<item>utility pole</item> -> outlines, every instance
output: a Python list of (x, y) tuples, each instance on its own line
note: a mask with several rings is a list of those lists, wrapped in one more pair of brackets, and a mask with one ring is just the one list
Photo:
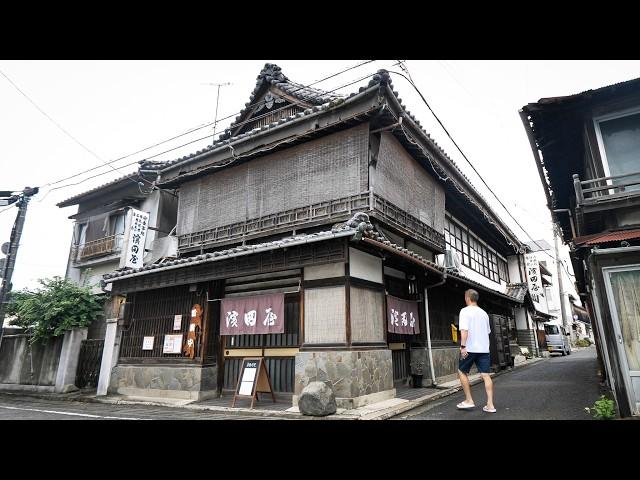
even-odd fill
[(558, 239), (559, 233), (558, 229), (559, 229), (558, 225), (555, 223), (553, 224), (554, 230), (554, 238), (555, 254), (557, 271), (558, 281), (559, 294), (559, 298), (562, 320), (563, 325), (566, 331), (571, 332), (568, 328), (567, 315), (566, 315), (564, 299), (564, 292), (562, 276), (562, 270), (559, 249)]
[(11, 198), (10, 203), (16, 203), (19, 209), (11, 234), (10, 239), (6, 253), (5, 263), (2, 269), (2, 276), (0, 286), (0, 344), (2, 339), (6, 302), (6, 298), (12, 287), (11, 280), (20, 241), (26, 216), (27, 208), (30, 197), (38, 193), (39, 189), (35, 188), (26, 187), (20, 194)]
[(226, 83), (204, 83), (203, 85), (217, 86), (217, 90), (216, 105), (214, 123), (213, 138), (212, 143), (215, 143), (215, 136), (217, 128), (217, 119), (218, 109), (219, 97), (220, 87), (224, 86), (228, 86), (232, 83), (228, 82)]

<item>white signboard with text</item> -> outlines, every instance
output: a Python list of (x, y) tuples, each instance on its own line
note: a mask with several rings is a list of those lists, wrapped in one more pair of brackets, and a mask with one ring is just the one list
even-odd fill
[(180, 335), (165, 335), (163, 349), (163, 353), (173, 354), (177, 354), (181, 353), (182, 349), (182, 345), (183, 335), (179, 334)]
[(539, 266), (539, 262), (535, 254), (525, 254), (525, 265), (528, 288), (536, 310), (544, 313), (548, 313), (544, 290), (542, 283), (541, 274)]
[(143, 339), (143, 350), (153, 350), (154, 341), (154, 337), (152, 336), (145, 336)]
[(143, 258), (145, 254), (145, 244), (147, 232), (149, 224), (149, 213), (143, 212), (139, 210), (131, 208), (127, 214), (127, 220), (125, 233), (124, 254), (122, 258), (120, 267), (129, 268), (138, 268), (143, 266)]

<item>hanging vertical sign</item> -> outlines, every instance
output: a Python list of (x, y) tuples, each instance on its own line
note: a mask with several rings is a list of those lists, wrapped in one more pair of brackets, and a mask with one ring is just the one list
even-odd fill
[(279, 333), (284, 333), (284, 293), (260, 295), (257, 296), (224, 298), (221, 302), (220, 335), (256, 334)]
[(127, 223), (125, 232), (124, 253), (121, 257), (120, 268), (138, 268), (143, 266), (143, 259), (145, 252), (145, 244), (148, 227), (149, 217), (149, 213), (143, 212), (139, 210), (131, 208), (127, 214)]
[(539, 266), (539, 262), (535, 254), (525, 254), (525, 263), (527, 282), (530, 294), (535, 306), (536, 310), (544, 313), (548, 313), (546, 306), (546, 302), (544, 302), (544, 289), (542, 285), (541, 275)]
[(406, 334), (420, 334), (419, 325), (418, 302), (414, 301), (406, 300), (387, 295), (387, 305), (388, 331), (393, 333)]

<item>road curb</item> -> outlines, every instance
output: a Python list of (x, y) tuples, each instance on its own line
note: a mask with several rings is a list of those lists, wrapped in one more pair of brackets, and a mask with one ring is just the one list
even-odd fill
[[(122, 405), (132, 405), (155, 406), (224, 413), (231, 415), (246, 415), (260, 417), (268, 417), (315, 420), (383, 420), (395, 417), (405, 412), (437, 400), (454, 394), (462, 390), (461, 385), (444, 389), (438, 392), (377, 412), (373, 412), (360, 416), (356, 416), (343, 413), (331, 415), (324, 417), (312, 417), (293, 412), (265, 410), (255, 410), (244, 408), (237, 408), (192, 404), (177, 405), (161, 402), (138, 400), (129, 400), (117, 398), (99, 398), (76, 392), (65, 394), (45, 394), (33, 392), (0, 390), (0, 394), (3, 394), (49, 400), (55, 400)], [(520, 368), (534, 365), (548, 359), (544, 357), (530, 360), (515, 366), (512, 369), (493, 373), (492, 378), (508, 373)], [(483, 382), (481, 377), (470, 381), (471, 386)]]
[[(385, 420), (399, 415), (405, 412), (437, 400), (454, 394), (462, 390), (462, 385), (448, 388), (440, 392), (416, 399), (410, 401), (406, 404), (391, 408), (379, 413), (361, 417), (358, 419), (365, 420)], [(544, 357), (539, 357), (515, 366), (508, 370), (496, 372), (490, 376), (493, 378), (504, 374), (511, 373), (517, 369), (534, 365), (548, 359)], [(483, 382), (482, 378), (477, 378), (470, 381), (470, 385), (474, 385)]]

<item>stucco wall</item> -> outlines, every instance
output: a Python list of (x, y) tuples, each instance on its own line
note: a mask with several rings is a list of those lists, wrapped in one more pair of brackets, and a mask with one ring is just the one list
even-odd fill
[(56, 377), (63, 340), (63, 336), (55, 337), (45, 344), (37, 343), (29, 345), (29, 336), (25, 334), (4, 335), (0, 347), (0, 384), (55, 386)]

